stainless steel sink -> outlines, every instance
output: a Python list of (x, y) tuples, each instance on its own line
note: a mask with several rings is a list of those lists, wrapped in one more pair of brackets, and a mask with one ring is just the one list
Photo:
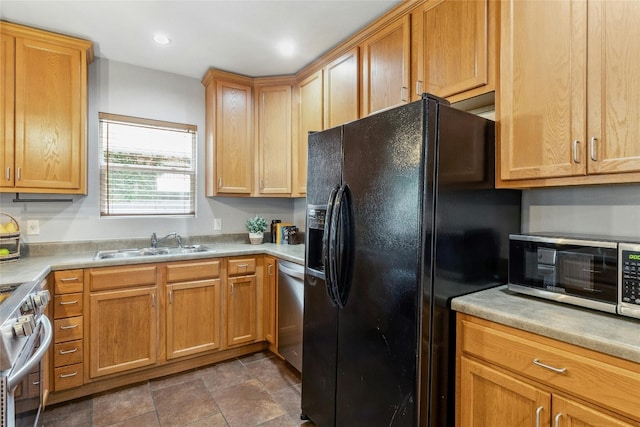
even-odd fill
[(186, 254), (204, 252), (215, 252), (215, 251), (203, 245), (190, 245), (186, 246), (178, 247), (139, 248), (131, 249), (109, 250), (98, 251), (93, 259), (99, 260), (104, 259), (129, 258), (138, 257), (162, 255)]

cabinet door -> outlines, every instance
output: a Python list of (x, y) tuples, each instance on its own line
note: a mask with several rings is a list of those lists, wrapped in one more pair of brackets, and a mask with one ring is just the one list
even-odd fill
[(323, 71), (319, 70), (299, 83), (298, 87), (299, 99), (299, 115), (298, 132), (299, 138), (297, 145), (297, 152), (294, 160), (296, 173), (295, 180), (297, 196), (306, 194), (307, 164), (307, 155), (308, 135), (310, 131), (323, 131)]
[(158, 321), (156, 303), (156, 288), (133, 289), (94, 293), (90, 294), (90, 348), (89, 353), (91, 378), (97, 377), (155, 364), (157, 357), (157, 327)]
[(566, 399), (562, 396), (554, 395), (552, 399), (553, 415), (554, 427), (598, 427), (602, 426), (615, 427), (629, 427), (638, 425), (628, 423), (605, 414), (597, 409), (583, 405), (572, 400)]
[(328, 64), (324, 70), (324, 128), (331, 128), (359, 118), (359, 88), (358, 84), (359, 68), (359, 48), (355, 47), (345, 54)]
[(499, 152), (500, 176), (501, 180), (537, 178), (563, 177), (586, 174), (586, 162), (584, 158), (586, 140), (586, 46), (587, 4), (583, 1), (512, 1), (501, 3), (501, 54), (500, 85), (497, 113), (499, 128)]
[(266, 285), (265, 300), (265, 319), (264, 323), (265, 327), (265, 337), (269, 343), (276, 347), (277, 347), (277, 323), (277, 276), (277, 262), (275, 258), (267, 256), (265, 256), (264, 260), (266, 271), (266, 276), (265, 281)]
[(546, 392), (487, 366), (463, 357), (460, 361), (460, 393), (458, 403), (460, 409), (460, 427), (481, 426), (549, 426), (551, 402), (551, 395)]
[(0, 85), (2, 85), (0, 95), (0, 139), (0, 167), (2, 167), (0, 178), (0, 187), (8, 187), (12, 188), (14, 185), (14, 93), (15, 73), (15, 38), (4, 34), (0, 34)]
[(640, 172), (640, 96), (640, 79), (637, 72), (640, 67), (640, 25), (640, 1), (593, 1), (588, 3), (589, 10), (588, 53), (589, 61), (588, 84), (588, 121), (589, 153), (587, 157), (589, 174), (632, 172)]
[(362, 44), (362, 115), (365, 116), (375, 112), (409, 102), (410, 95), (408, 90), (410, 69), (410, 16), (408, 15), (392, 23), (366, 40)]
[(85, 139), (86, 103), (86, 68), (81, 50), (42, 41), (16, 37), (15, 140), (15, 164), (16, 170), (15, 181), (16, 191), (22, 188), (41, 189), (46, 192), (76, 193), (85, 191), (86, 159)]
[(263, 195), (276, 194), (291, 194), (291, 86), (286, 84), (281, 86), (265, 87), (260, 88), (257, 95), (259, 100), (258, 113), (259, 179), (259, 194)]
[(227, 296), (227, 345), (231, 346), (241, 344), (252, 342), (256, 340), (256, 313), (257, 283), (255, 275), (234, 277), (228, 279)]
[(220, 293), (221, 283), (220, 279), (205, 280), (167, 285), (167, 359), (172, 359), (178, 357), (216, 349), (220, 347), (220, 328), (221, 316)]
[(254, 146), (252, 132), (252, 114), (253, 102), (251, 86), (217, 80), (216, 85), (215, 144), (215, 179), (216, 193), (250, 194), (252, 189), (253, 169), (254, 162), (253, 153)]
[[(495, 34), (488, 32), (497, 30), (497, 26), (490, 27), (489, 12), (490, 0), (473, 1), (431, 0), (412, 14), (413, 51), (416, 59), (415, 74), (411, 79), (415, 82), (412, 92), (412, 99), (418, 99), (424, 91), (442, 97), (447, 97), (488, 85), (483, 91), (476, 91), (471, 95), (477, 95), (494, 89), (494, 82), (489, 80), (489, 66), (493, 64), (495, 52), (491, 49), (489, 43), (495, 41)], [(490, 6), (495, 9), (498, 3), (493, 1)]]

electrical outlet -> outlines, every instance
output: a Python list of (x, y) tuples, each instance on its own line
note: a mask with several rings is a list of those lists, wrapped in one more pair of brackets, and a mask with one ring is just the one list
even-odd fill
[(214, 218), (213, 223), (213, 230), (216, 231), (221, 231), (222, 229), (222, 222), (221, 218)]
[(40, 234), (39, 221), (37, 220), (27, 220), (27, 235), (38, 235)]

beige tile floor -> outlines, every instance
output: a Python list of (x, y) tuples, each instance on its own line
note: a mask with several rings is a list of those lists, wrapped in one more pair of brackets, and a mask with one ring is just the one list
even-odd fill
[(312, 423), (299, 421), (301, 384), (299, 373), (288, 364), (269, 352), (265, 351), (180, 374), (149, 381), (145, 383), (47, 408), (42, 417), (45, 427), (123, 426), (140, 427), (164, 426), (217, 427), (293, 427), (298, 426), (313, 427)]

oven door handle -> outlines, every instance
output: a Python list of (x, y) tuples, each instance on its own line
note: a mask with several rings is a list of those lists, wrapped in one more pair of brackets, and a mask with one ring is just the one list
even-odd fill
[(24, 376), (30, 372), (41, 360), (44, 356), (51, 342), (53, 335), (52, 327), (48, 318), (44, 315), (41, 315), (40, 321), (44, 331), (44, 335), (38, 348), (31, 358), (27, 360), (25, 364), (15, 372), (7, 378), (7, 389), (12, 390), (17, 386)]

